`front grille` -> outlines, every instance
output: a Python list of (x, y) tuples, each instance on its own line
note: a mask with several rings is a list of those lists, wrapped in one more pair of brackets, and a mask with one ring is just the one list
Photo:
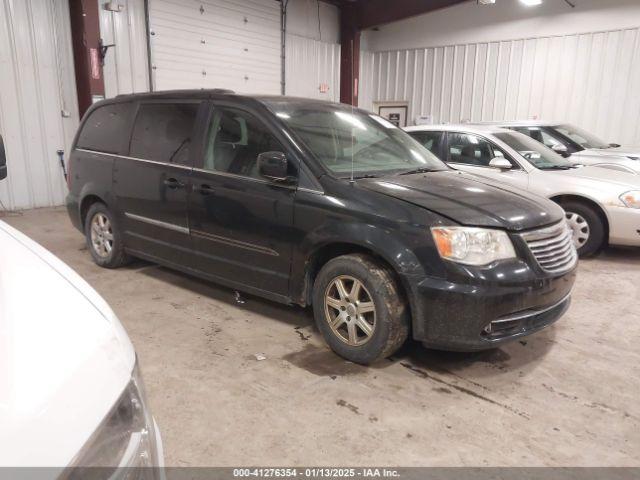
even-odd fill
[(533, 255), (542, 269), (548, 272), (555, 273), (563, 273), (573, 268), (577, 261), (578, 256), (572, 238), (572, 233), (566, 222), (563, 221), (553, 226), (529, 232), (523, 233), (522, 237), (525, 241)]

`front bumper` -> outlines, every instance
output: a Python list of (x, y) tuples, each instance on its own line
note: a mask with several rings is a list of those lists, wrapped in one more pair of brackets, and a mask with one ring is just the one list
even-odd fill
[(613, 206), (608, 208), (609, 226), (609, 242), (611, 245), (632, 246), (640, 246), (640, 209), (636, 209), (624, 207)]
[(413, 337), (428, 347), (447, 350), (472, 351), (493, 348), (498, 345), (536, 332), (555, 322), (565, 313), (570, 304), (570, 296), (576, 275), (576, 267), (564, 274), (554, 276), (540, 272), (538, 268), (529, 267), (524, 261), (511, 261), (483, 272), (470, 271), (464, 276), (457, 276), (455, 281), (431, 277), (407, 279), (413, 319)]

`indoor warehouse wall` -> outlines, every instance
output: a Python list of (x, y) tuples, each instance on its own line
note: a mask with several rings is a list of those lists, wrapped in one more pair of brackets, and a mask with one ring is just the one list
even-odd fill
[[(164, 90), (174, 88), (230, 88), (243, 93), (279, 94), (281, 78), (281, 46), (279, 4), (271, 0), (204, 0), (200, 2), (189, 0), (149, 0), (150, 11), (152, 72), (154, 90)], [(339, 13), (337, 7), (317, 0), (288, 0), (287, 7), (286, 65), (286, 93), (290, 95), (339, 100)], [(103, 9), (108, 0), (97, 0), (100, 4), (101, 35), (105, 44), (116, 44), (107, 54), (104, 70), (106, 94), (108, 98), (119, 94), (149, 90), (149, 77), (144, 0), (118, 0), (124, 9), (120, 12), (113, 12)], [(246, 38), (239, 29), (245, 27), (251, 31)], [(262, 35), (257, 43), (253, 37), (257, 34)], [(238, 80), (229, 77), (235, 73), (239, 74)], [(234, 29), (233, 21), (238, 20), (238, 27)], [(252, 54), (259, 55), (254, 60)]]
[(106, 10), (104, 6), (112, 0), (97, 0), (99, 4), (100, 32), (104, 45), (114, 45), (107, 50), (104, 62), (103, 73), (105, 85), (105, 94), (107, 98), (123, 94), (149, 91), (149, 82), (146, 23), (144, 0), (118, 0), (117, 4), (122, 5), (122, 11), (118, 12)]
[(338, 102), (340, 97), (340, 65), (339, 12), (337, 7), (317, 0), (289, 0), (287, 8), (286, 69), (286, 94), (289, 95), (321, 99)]
[(8, 177), (0, 182), (0, 211), (58, 205), (63, 203), (67, 190), (56, 150), (68, 151), (78, 123), (78, 111), (72, 55), (68, 0), (24, 0), (18, 1), (0, 0), (0, 133), (3, 137), (7, 156)]
[(609, 140), (624, 143), (640, 143), (640, 99), (636, 86), (640, 71), (640, 2), (625, 0), (595, 1), (575, 0), (576, 8), (572, 9), (563, 2), (546, 1), (540, 10), (526, 9), (516, 0), (499, 0), (495, 6), (479, 6), (472, 2), (382, 27), (379, 31), (365, 33), (361, 80), (361, 107), (372, 108), (377, 101), (406, 101), (409, 105), (409, 124), (419, 116), (430, 116), (433, 123), (534, 118), (571, 121)]

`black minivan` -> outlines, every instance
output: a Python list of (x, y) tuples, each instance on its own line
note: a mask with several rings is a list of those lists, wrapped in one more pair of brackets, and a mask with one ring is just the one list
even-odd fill
[[(289, 304), (312, 305), (317, 326), (333, 350), (351, 361), (367, 364), (396, 352), (409, 335), (430, 347), (465, 351), (489, 348), (544, 328), (559, 318), (569, 306), (577, 259), (561, 208), (550, 201), (449, 168), (404, 132), (379, 116), (349, 106), (289, 97), (248, 97), (221, 90), (196, 90), (127, 95), (97, 103), (85, 114), (70, 155), (68, 210), (73, 224), (84, 233), (92, 256), (98, 265), (113, 269), (126, 263), (133, 255), (246, 292)], [(542, 268), (539, 259), (556, 258), (553, 269)]]

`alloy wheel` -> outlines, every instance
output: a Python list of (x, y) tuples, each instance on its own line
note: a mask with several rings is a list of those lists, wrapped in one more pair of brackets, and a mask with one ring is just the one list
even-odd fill
[(376, 309), (372, 297), (360, 280), (350, 276), (339, 276), (332, 280), (325, 291), (324, 304), (325, 318), (335, 335), (342, 341), (351, 346), (361, 346), (368, 342), (372, 337), (376, 327)]
[(102, 213), (96, 213), (91, 220), (91, 244), (96, 254), (102, 258), (106, 258), (110, 255), (113, 248), (114, 239), (112, 227), (107, 216)]
[(571, 212), (566, 212), (567, 222), (572, 231), (572, 237), (574, 244), (577, 249), (586, 244), (590, 236), (590, 228), (586, 219), (577, 213)]

